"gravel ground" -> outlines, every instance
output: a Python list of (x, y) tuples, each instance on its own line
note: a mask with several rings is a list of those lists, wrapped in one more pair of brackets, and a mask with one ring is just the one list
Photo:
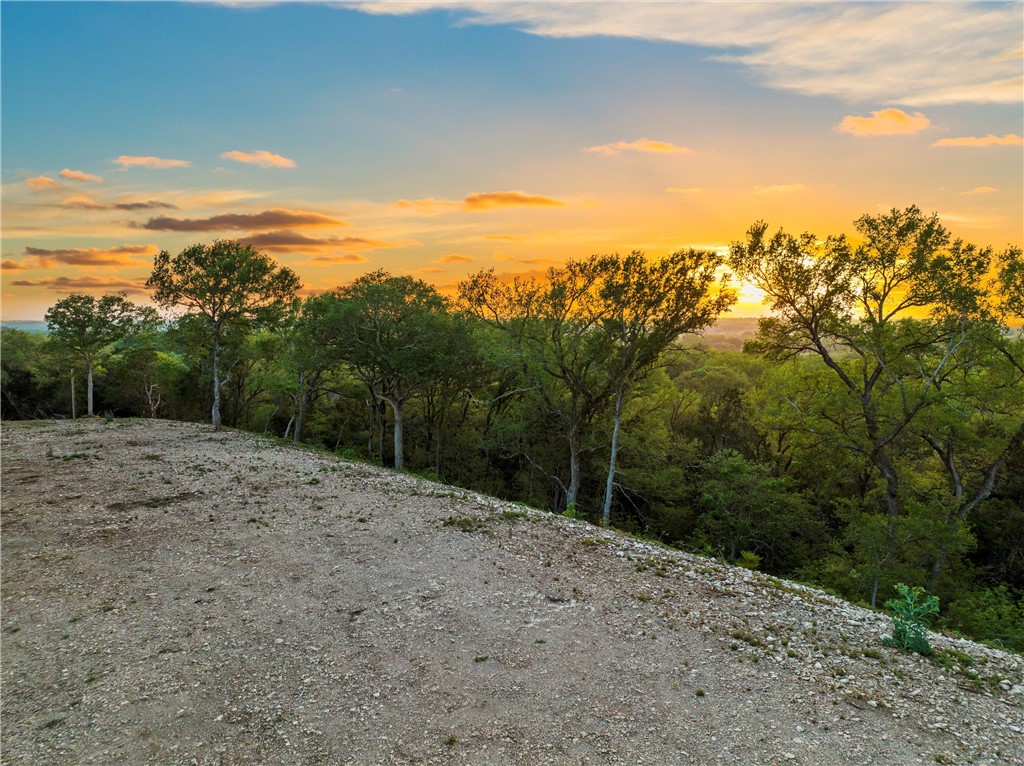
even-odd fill
[(169, 421), (4, 423), (2, 462), (2, 760), (14, 764), (559, 764), (1024, 764), (1024, 659), (968, 642), (932, 634), (938, 660), (904, 656), (882, 644), (890, 620), (809, 588), (647, 544), (622, 535), (427, 481), (246, 434)]

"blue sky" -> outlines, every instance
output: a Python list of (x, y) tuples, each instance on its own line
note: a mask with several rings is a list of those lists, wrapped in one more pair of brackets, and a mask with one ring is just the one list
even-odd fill
[(2, 3), (3, 312), (6, 319), (35, 318), (67, 292), (124, 290), (141, 301), (153, 253), (217, 238), (249, 238), (298, 271), (309, 291), (333, 287), (375, 267), (417, 275), (448, 290), (468, 272), (491, 267), (504, 274), (535, 273), (568, 257), (639, 248), (655, 255), (683, 246), (725, 247), (758, 218), (799, 231), (844, 232), (858, 215), (913, 204), (939, 213), (955, 234), (983, 244), (1022, 243), (1022, 5), (1012, 4), (545, 3), (376, 4)]

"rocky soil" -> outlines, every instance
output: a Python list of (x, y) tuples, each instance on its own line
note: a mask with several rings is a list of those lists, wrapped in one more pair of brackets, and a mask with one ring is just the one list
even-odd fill
[(931, 635), (937, 657), (904, 656), (883, 644), (889, 619), (802, 586), (665, 549), (587, 525), (448, 487), (251, 435), (166, 421), (4, 423), (2, 435), (2, 753), (3, 764), (296, 764), (888, 764), (1024, 764), (1024, 659), (943, 635)]

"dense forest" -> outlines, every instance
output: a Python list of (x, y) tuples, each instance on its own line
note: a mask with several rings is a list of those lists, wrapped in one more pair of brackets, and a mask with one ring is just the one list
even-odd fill
[[(505, 281), (489, 270), (468, 276), (450, 299), (414, 278), (372, 271), (344, 287), (302, 298), (296, 274), (249, 247), (223, 240), (158, 255), (148, 284), (163, 315), (118, 296), (68, 295), (47, 311), (48, 335), (2, 330), (2, 418), (153, 417), (198, 421), (272, 434), (642, 535), (675, 546), (826, 587), (856, 602), (880, 607), (899, 582), (922, 586), (941, 598), (944, 626), (1019, 652), (1024, 648), (1024, 261), (1017, 247), (1000, 252), (953, 239), (936, 218), (913, 207), (857, 219), (852, 236), (794, 235), (757, 223), (726, 254), (686, 249), (655, 261), (638, 252), (569, 261), (540, 279)], [(736, 277), (764, 292), (767, 317), (744, 339), (722, 322), (733, 303)]]

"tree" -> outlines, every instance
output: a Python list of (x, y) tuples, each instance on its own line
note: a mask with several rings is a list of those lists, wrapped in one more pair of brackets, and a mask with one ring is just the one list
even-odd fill
[[(995, 260), (994, 251), (952, 239), (935, 214), (927, 216), (914, 206), (856, 220), (855, 226), (863, 242), (854, 248), (842, 235), (821, 240), (809, 233), (796, 237), (780, 231), (769, 238), (764, 222), (753, 225), (745, 242), (732, 244), (729, 263), (739, 276), (763, 290), (774, 317), (761, 321), (756, 348), (778, 360), (811, 354), (823, 363), (837, 381), (843, 399), (810, 408), (811, 400), (795, 398), (788, 400), (801, 427), (856, 453), (868, 462), (884, 487), (883, 497), (890, 548), (881, 558), (889, 560), (896, 544), (896, 525), (908, 502), (905, 470), (900, 467), (901, 450), (913, 449), (914, 424), (922, 421), (926, 412), (947, 401), (954, 377), (967, 369), (975, 355), (970, 350), (991, 334), (990, 296), (985, 293), (985, 278)], [(974, 493), (979, 502), (991, 492), (991, 482), (982, 482)]]
[(717, 269), (724, 264), (724, 257), (713, 252), (690, 249), (676, 252), (655, 262), (648, 261), (642, 252), (635, 251), (626, 257), (592, 258), (582, 263), (568, 262), (565, 267), (567, 271), (595, 272), (600, 302), (596, 308), (601, 314), (600, 326), (610, 339), (614, 350), (609, 360), (615, 399), (614, 419), (602, 514), (604, 527), (609, 524), (620, 429), (624, 403), (638, 382), (648, 375), (664, 352), (684, 334), (697, 331), (711, 324), (736, 301), (735, 295), (722, 284), (714, 291)]
[(492, 270), (482, 271), (459, 284), (460, 299), (470, 312), (497, 328), (509, 339), (527, 390), (540, 398), (545, 408), (563, 427), (569, 454), (569, 484), (556, 479), (564, 490), (566, 507), (573, 507), (577, 501), (582, 473), (582, 459), (588, 427), (609, 401), (614, 389), (607, 362), (612, 349), (610, 338), (599, 329), (603, 316), (598, 295), (599, 269), (562, 269), (550, 268), (544, 281), (519, 279), (507, 284), (499, 281)]
[(295, 385), (295, 413), (293, 437), (296, 442), (301, 442), (309, 409), (324, 392), (328, 374), (342, 362), (339, 339), (335, 333), (337, 329), (332, 323), (332, 316), (339, 311), (341, 298), (335, 292), (327, 292), (307, 298), (296, 306), (295, 318), (287, 333), (286, 363)]
[(209, 245), (198, 244), (186, 248), (172, 258), (166, 250), (156, 256), (152, 273), (147, 282), (147, 287), (154, 290), (153, 299), (164, 308), (183, 307), (205, 318), (212, 336), (213, 399), (211, 421), (215, 429), (221, 429), (221, 380), (220, 359), (222, 341), (226, 323), (244, 321), (268, 323), (279, 317), (301, 285), (295, 273), (249, 246), (230, 240), (217, 240)]
[(393, 416), (394, 466), (398, 471), (404, 468), (403, 436), (405, 404), (439, 375), (448, 363), (447, 348), (460, 341), (453, 335), (445, 299), (423, 281), (378, 270), (360, 277), (351, 284), (336, 290), (337, 306), (325, 316), (343, 358), (353, 372), (366, 386), (375, 400), (385, 402), (391, 409)]
[(156, 326), (157, 320), (156, 312), (151, 308), (138, 306), (128, 301), (124, 295), (107, 295), (98, 300), (88, 295), (74, 293), (59, 301), (46, 312), (45, 316), (51, 341), (78, 356), (85, 364), (87, 372), (87, 415), (94, 415), (93, 379), (96, 360), (99, 353), (106, 347), (134, 332), (144, 325)]

